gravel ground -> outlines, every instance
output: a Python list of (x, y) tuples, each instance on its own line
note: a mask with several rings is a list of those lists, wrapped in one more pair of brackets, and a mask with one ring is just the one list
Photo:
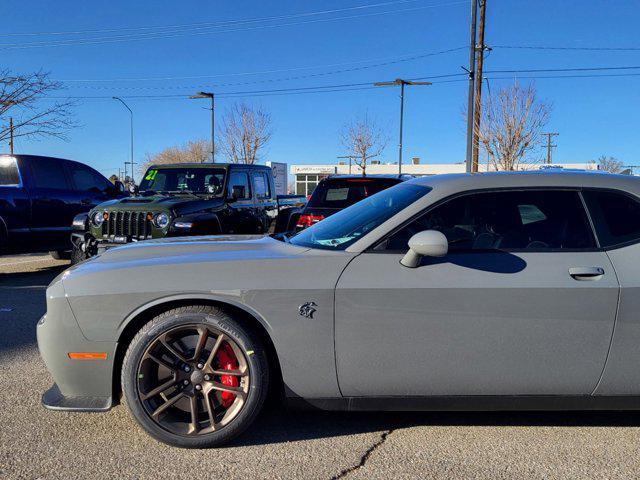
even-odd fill
[(42, 255), (0, 257), (0, 478), (57, 479), (117, 478), (134, 479), (167, 477), (174, 478), (302, 478), (306, 479), (366, 478), (637, 478), (640, 474), (640, 415), (635, 413), (488, 413), (468, 414), (452, 413), (354, 414), (286, 412), (273, 407), (264, 413), (254, 427), (229, 447), (205, 451), (179, 450), (157, 443), (139, 429), (123, 405), (103, 414), (71, 414), (47, 411), (40, 404), (40, 396), (53, 382), (39, 357), (35, 340), (35, 323), (45, 310), (44, 293), (46, 286), (67, 264)]

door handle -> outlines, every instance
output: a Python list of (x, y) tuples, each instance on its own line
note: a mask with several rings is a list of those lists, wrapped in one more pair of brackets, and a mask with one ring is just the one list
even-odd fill
[(569, 270), (569, 275), (576, 280), (580, 281), (599, 280), (603, 276), (605, 272), (602, 267), (570, 267)]

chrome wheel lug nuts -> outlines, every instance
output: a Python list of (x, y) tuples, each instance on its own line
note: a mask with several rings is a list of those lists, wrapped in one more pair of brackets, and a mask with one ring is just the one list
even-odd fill
[(206, 374), (204, 376), (204, 380), (206, 381), (210, 381), (211, 378), (210, 375)]
[(183, 382), (183, 383), (185, 386), (189, 384), (189, 381), (185, 379)]
[(204, 365), (202, 363), (198, 363), (197, 366), (198, 369), (203, 369)]
[(188, 373), (188, 371), (189, 373), (191, 369), (190, 368), (188, 365), (185, 365), (183, 368), (184, 371)]
[(195, 386), (196, 391), (197, 389), (199, 392), (202, 388), (202, 386), (198, 384)]

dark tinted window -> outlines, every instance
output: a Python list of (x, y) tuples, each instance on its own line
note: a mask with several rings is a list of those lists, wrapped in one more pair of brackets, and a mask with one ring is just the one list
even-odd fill
[(253, 184), (257, 198), (271, 198), (270, 188), (267, 175), (263, 172), (254, 172), (252, 175), (253, 180)]
[(603, 191), (584, 191), (583, 195), (590, 211), (601, 246), (606, 247), (633, 241), (640, 240), (640, 204), (637, 200), (625, 194)]
[(16, 186), (20, 184), (20, 178), (17, 163), (15, 157), (0, 157), (0, 186)]
[(158, 167), (148, 169), (139, 186), (141, 191), (172, 192), (188, 192), (217, 195), (222, 195), (226, 170), (221, 168), (190, 167), (176, 168), (168, 168)]
[(38, 188), (65, 189), (69, 189), (64, 170), (63, 162), (53, 160), (46, 158), (34, 158), (30, 163), (34, 179), (34, 186)]
[(320, 183), (314, 191), (308, 203), (308, 207), (343, 209), (361, 200), (399, 183), (398, 181), (389, 179), (356, 178), (358, 179), (342, 179), (328, 180)]
[(430, 211), (395, 234), (385, 243), (380, 246), (381, 249), (406, 251), (409, 238), (418, 232), (431, 229), (440, 231), (448, 237), (450, 251), (498, 249), (520, 249), (529, 250), (594, 248), (595, 242), (582, 203), (577, 192), (561, 191), (516, 191), (512, 192), (491, 192), (468, 195), (453, 199)]
[(109, 187), (110, 183), (96, 171), (83, 165), (71, 164), (69, 168), (73, 182), (75, 186), (76, 190), (89, 191), (87, 190), (104, 191)]
[(232, 196), (233, 192), (233, 187), (244, 187), (244, 194), (243, 199), (251, 199), (251, 192), (249, 184), (248, 176), (246, 173), (238, 172), (234, 172), (230, 174), (228, 190), (228, 197)]

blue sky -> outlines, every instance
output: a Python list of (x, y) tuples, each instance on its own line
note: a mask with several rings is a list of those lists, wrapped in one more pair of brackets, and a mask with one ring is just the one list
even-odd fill
[[(129, 157), (128, 112), (110, 96), (163, 95), (187, 95), (203, 89), (217, 92), (218, 117), (233, 102), (241, 100), (264, 107), (273, 117), (273, 138), (264, 159), (290, 163), (332, 163), (342, 151), (337, 133), (355, 115), (369, 113), (387, 130), (390, 138), (383, 160), (395, 161), (398, 106), (398, 89), (368, 89), (332, 92), (224, 98), (224, 93), (359, 83), (460, 73), (469, 60), (466, 49), (368, 68), (354, 69), (468, 45), (469, 2), (452, 0), (422, 0), (388, 3), (384, 0), (260, 1), (112, 1), (55, 1), (3, 2), (0, 8), (4, 33), (0, 35), (0, 65), (19, 73), (43, 69), (67, 84), (67, 95), (108, 98), (81, 100), (74, 112), (81, 127), (71, 131), (69, 140), (21, 140), (16, 143), (17, 152), (59, 156), (87, 162), (109, 175)], [(640, 164), (639, 141), (640, 76), (612, 76), (596, 78), (537, 78), (535, 82), (540, 97), (554, 103), (548, 130), (559, 132), (555, 162), (584, 162), (604, 154), (617, 157), (627, 164)], [(640, 7), (638, 1), (550, 1), (488, 0), (486, 43), (491, 46), (611, 47), (640, 47), (637, 29)], [(456, 81), (408, 89), (405, 106), (405, 157), (420, 156), (426, 163), (453, 163), (465, 159), (465, 137), (462, 113), (466, 100), (466, 81)], [(125, 99), (135, 112), (136, 158), (196, 138), (209, 138), (210, 124), (205, 102), (180, 98), (143, 99)], [(640, 66), (640, 51), (526, 50), (495, 48), (485, 61), (485, 70), (497, 70)], [(221, 27), (192, 26), (161, 38), (135, 39), (158, 30), (121, 30), (195, 23), (241, 21), (266, 17), (281, 17), (268, 22), (236, 23)], [(97, 43), (7, 49), (8, 45), (98, 38)], [(489, 74), (491, 87), (496, 89), (513, 81), (514, 74)], [(115, 31), (64, 35), (5, 35), (12, 34), (95, 30)], [(201, 78), (143, 81), (121, 79), (183, 77)], [(338, 9), (333, 13), (282, 18), (286, 16)], [(598, 72), (602, 74), (640, 73), (636, 70)], [(381, 3), (373, 8), (349, 8)], [(245, 73), (272, 71), (280, 72), (251, 75)], [(113, 36), (127, 41), (110, 42)], [(285, 81), (290, 76), (305, 77)]]

